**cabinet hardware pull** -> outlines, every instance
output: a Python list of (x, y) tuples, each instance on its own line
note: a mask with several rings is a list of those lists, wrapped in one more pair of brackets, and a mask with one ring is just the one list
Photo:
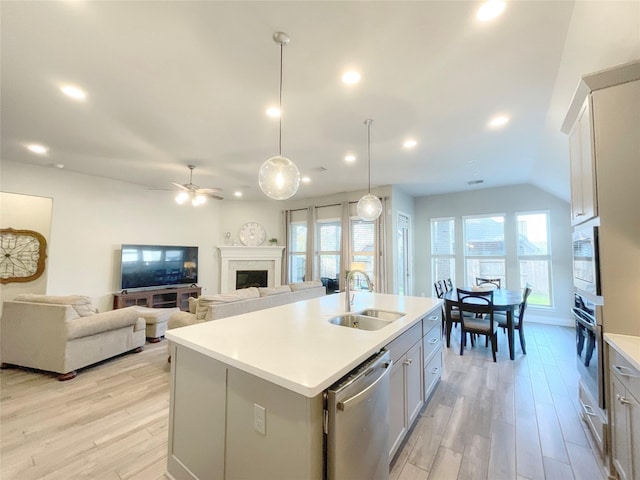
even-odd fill
[(640, 378), (640, 376), (632, 374), (633, 370), (625, 366), (619, 365), (615, 365), (615, 363), (612, 367), (619, 375), (632, 378)]
[(619, 402), (620, 404), (624, 405), (628, 405), (632, 402), (625, 397), (620, 395), (621, 394), (616, 394), (616, 398)]
[(409, 366), (407, 365), (411, 365), (412, 361), (412, 359), (406, 359), (403, 363), (403, 364)]
[(438, 342), (440, 340), (437, 338), (433, 338), (428, 341), (429, 344), (434, 344)]
[(427, 318), (432, 321), (436, 321), (440, 318), (438, 316), (434, 315), (430, 316)]
[(439, 367), (435, 367), (429, 372), (432, 374), (437, 374), (439, 371)]
[(595, 412), (593, 410), (591, 406), (582, 404), (584, 405), (582, 405), (584, 411), (586, 415), (591, 416), (595, 416)]

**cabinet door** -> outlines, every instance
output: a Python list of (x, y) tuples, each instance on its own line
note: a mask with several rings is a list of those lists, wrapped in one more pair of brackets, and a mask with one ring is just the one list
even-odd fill
[(630, 430), (631, 442), (630, 440), (631, 450), (630, 455), (632, 464), (633, 474), (633, 480), (640, 480), (640, 404), (637, 399), (632, 396), (629, 398), (630, 404), (628, 405), (630, 413), (629, 417), (630, 421)]
[(627, 403), (631, 398), (627, 391), (614, 375), (611, 375), (612, 406), (611, 411), (612, 423), (611, 427), (612, 439), (612, 460), (621, 480), (631, 480), (631, 451), (630, 424), (629, 407)]
[(590, 104), (590, 96), (585, 101), (581, 112), (569, 137), (571, 177), (571, 203), (572, 225), (578, 224), (596, 216), (596, 189), (595, 166), (592, 143), (592, 124)]
[(407, 423), (407, 427), (412, 424), (421, 409), (423, 397), (422, 374), (423, 368), (422, 341), (419, 341), (407, 352), (405, 362), (405, 384), (407, 411), (408, 415)]
[(404, 390), (404, 367), (403, 362), (406, 357), (402, 357), (393, 365), (390, 380), (389, 418), (389, 445), (390, 449), (389, 456), (390, 461), (398, 448), (407, 430), (406, 425), (405, 393)]

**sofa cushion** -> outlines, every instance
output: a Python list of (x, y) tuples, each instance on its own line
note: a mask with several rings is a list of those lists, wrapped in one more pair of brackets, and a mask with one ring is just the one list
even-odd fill
[(196, 313), (197, 306), (198, 302), (198, 298), (193, 297), (189, 297), (188, 300), (188, 309), (189, 313), (194, 314)]
[(260, 296), (261, 297), (284, 294), (287, 293), (291, 293), (291, 289), (289, 285), (281, 285), (283, 286), (271, 287), (260, 287), (258, 288)]
[(58, 296), (38, 294), (21, 294), (14, 298), (15, 301), (63, 305), (71, 305), (78, 314), (79, 316), (84, 317), (93, 315), (98, 313), (98, 309), (94, 306), (90, 297), (86, 296), (78, 295)]
[(259, 289), (256, 287), (249, 287), (247, 288), (239, 289), (235, 290), (235, 292), (241, 299), (258, 298), (260, 297)]
[(291, 291), (295, 292), (296, 291), (304, 290), (317, 287), (322, 286), (322, 282), (320, 281), (305, 281), (303, 282), (298, 282), (289, 284)]

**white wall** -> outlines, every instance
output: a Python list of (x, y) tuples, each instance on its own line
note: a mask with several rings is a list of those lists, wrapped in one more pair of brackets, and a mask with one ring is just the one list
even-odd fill
[[(502, 213), (513, 219), (515, 212), (545, 210), (550, 211), (550, 241), (552, 253), (552, 268), (553, 308), (537, 308), (530, 306), (527, 311), (528, 318), (558, 324), (572, 325), (569, 312), (573, 302), (571, 236), (570, 211), (568, 203), (533, 186), (527, 185), (514, 186), (477, 190), (467, 192), (421, 197), (415, 200), (415, 293), (431, 296), (433, 282), (430, 258), (431, 245), (430, 236), (430, 219), (444, 217), (460, 217), (471, 215)], [(507, 265), (507, 289), (520, 290), (516, 265)], [(512, 231), (507, 230), (504, 235), (516, 235), (515, 222), (511, 221)], [(457, 258), (456, 264), (457, 272), (461, 272), (463, 259)]]
[(177, 205), (174, 200), (174, 193), (169, 191), (153, 191), (141, 186), (73, 173), (68, 171), (4, 161), (2, 165), (2, 191), (53, 198), (49, 248), (47, 294), (82, 294), (94, 297), (101, 312), (110, 309), (112, 304), (112, 293), (119, 289), (119, 269), (120, 247), (122, 243), (194, 245), (199, 247), (199, 283), (203, 288), (203, 293), (215, 293), (219, 291), (219, 274), (216, 263), (216, 246), (221, 240), (221, 202), (212, 201), (198, 208)]
[[(35, 231), (43, 235), (47, 242), (47, 248), (50, 244), (52, 202), (51, 198), (10, 193), (0, 193), (0, 228), (9, 228)], [(45, 259), (45, 270), (39, 278), (29, 282), (16, 282), (0, 285), (0, 301), (10, 300), (20, 293), (46, 293), (47, 279), (49, 270), (48, 259)]]

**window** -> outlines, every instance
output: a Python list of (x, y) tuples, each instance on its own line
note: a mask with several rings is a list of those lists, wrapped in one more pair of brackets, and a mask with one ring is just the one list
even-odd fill
[(450, 278), (455, 286), (455, 222), (453, 218), (443, 218), (439, 219), (431, 219), (431, 253), (432, 259), (431, 270), (433, 281)]
[(491, 216), (476, 216), (463, 218), (464, 232), (464, 250), (466, 273), (466, 285), (475, 285), (476, 277), (491, 278), (500, 278), (502, 285), (506, 286), (505, 257), (504, 215), (493, 215)]
[(542, 306), (551, 306), (551, 264), (549, 238), (549, 212), (528, 212), (516, 214), (518, 241), (518, 261), (520, 285), (523, 290), (527, 283), (532, 286), (532, 292), (528, 300), (528, 304)]
[(307, 225), (304, 221), (290, 224), (289, 255), (289, 282), (299, 282), (304, 280), (306, 268)]
[[(350, 269), (364, 270), (371, 279), (375, 279), (375, 223), (356, 219), (351, 221), (351, 254)], [(367, 289), (367, 284), (363, 277), (359, 275), (354, 278), (354, 288)]]
[(317, 223), (318, 241), (318, 255), (320, 279), (335, 279), (339, 285), (340, 258), (341, 240), (341, 225), (339, 220), (334, 220), (330, 221), (320, 221)]

